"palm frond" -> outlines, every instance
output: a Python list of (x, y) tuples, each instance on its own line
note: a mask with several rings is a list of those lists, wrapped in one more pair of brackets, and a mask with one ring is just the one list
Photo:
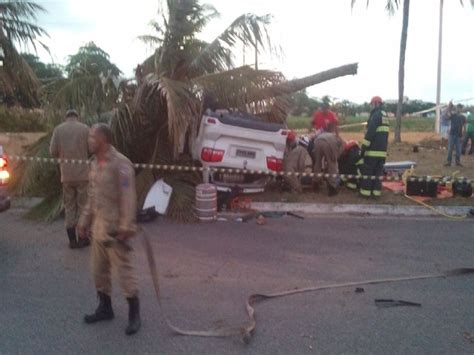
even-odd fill
[(49, 222), (53, 221), (60, 216), (63, 209), (63, 202), (62, 195), (60, 192), (59, 194), (45, 198), (40, 202), (27, 211), (25, 217), (31, 220)]
[[(10, 187), (14, 195), (23, 196), (48, 197), (56, 195), (60, 190), (60, 183), (58, 167), (49, 163), (39, 161), (37, 162), (20, 162), (15, 168), (15, 172)], [(49, 157), (49, 143), (51, 138), (52, 132), (50, 132), (28, 147), (25, 152), (26, 155), (31, 156), (43, 157), (45, 158)]]
[[(390, 16), (392, 16), (399, 7), (400, 3), (400, 0), (386, 0), (385, 7), (385, 9)], [(358, 1), (356, 0), (351, 0), (351, 8), (354, 8), (355, 4)], [(370, 1), (371, 0), (367, 0), (366, 3), (366, 7), (368, 8)], [(461, 2), (464, 0), (460, 0)]]
[(98, 119), (102, 113), (110, 110), (117, 100), (118, 96), (118, 91), (110, 76), (100, 76), (85, 73), (81, 75), (75, 75), (68, 79), (60, 79), (46, 86), (45, 89), (54, 94), (52, 101), (53, 105), (64, 109), (70, 107), (82, 108), (87, 117), (94, 116)]
[[(10, 42), (17, 42), (25, 44), (31, 44), (36, 51), (36, 43), (40, 37), (49, 35), (42, 27), (35, 24), (34, 21), (36, 21), (38, 12), (46, 12), (45, 8), (35, 2), (19, 0), (12, 0), (10, 1), (4, 1), (0, 2), (0, 25)], [(45, 49), (50, 50), (42, 42), (41, 44)]]
[(400, 0), (387, 0), (385, 8), (389, 15), (393, 15), (397, 9), (398, 9)]
[[(190, 64), (190, 69), (201, 68), (205, 69), (205, 73), (210, 73), (228, 69), (232, 66), (232, 59), (230, 55), (230, 49), (240, 43), (246, 46), (256, 46), (261, 50), (274, 50), (267, 28), (271, 21), (271, 15), (259, 16), (252, 14), (243, 14), (233, 21), (233, 23), (228, 27), (215, 39), (208, 45), (201, 52)], [(209, 67), (216, 67), (212, 72)]]
[(40, 86), (40, 83), (35, 74), (22, 56), (17, 51), (10, 41), (1, 34), (1, 28), (0, 30), (0, 46), (4, 52), (4, 61), (3, 70), (0, 71), (0, 84), (3, 83), (2, 88), (7, 94), (18, 97), (22, 100), (21, 104), (28, 107), (35, 107), (39, 105), (39, 99), (38, 90)]
[(197, 115), (197, 101), (195, 95), (190, 91), (190, 87), (185, 83), (169, 79), (165, 77), (161, 77), (158, 89), (166, 102), (168, 119), (168, 130), (170, 141), (174, 146), (174, 155), (178, 156), (179, 143), (182, 133), (187, 131), (193, 120)]
[(216, 17), (218, 14), (213, 6), (200, 4), (199, 0), (181, 0), (173, 1), (167, 0), (167, 18), (163, 19), (164, 36), (157, 67), (158, 73), (169, 77), (173, 79), (177, 79), (177, 73), (181, 73), (181, 67), (187, 62), (186, 57), (186, 47), (195, 40), (196, 36), (212, 18)]
[(137, 38), (147, 45), (151, 47), (154, 47), (159, 46), (163, 43), (163, 39), (157, 36), (149, 35), (140, 35), (142, 36), (138, 36)]
[(193, 84), (201, 87), (206, 95), (211, 95), (214, 99), (218, 107), (223, 108), (233, 109), (244, 112), (248, 112), (256, 115), (261, 116), (267, 120), (281, 122), (285, 119), (289, 105), (287, 98), (282, 97), (277, 100), (273, 97), (262, 97), (257, 100), (253, 100), (261, 90), (278, 85), (285, 81), (284, 76), (279, 72), (264, 70), (256, 70), (247, 66), (216, 74), (202, 76), (193, 80)]

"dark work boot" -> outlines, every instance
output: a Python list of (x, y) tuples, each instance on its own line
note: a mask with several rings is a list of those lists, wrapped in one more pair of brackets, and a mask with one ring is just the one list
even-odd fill
[(77, 248), (81, 248), (88, 247), (90, 244), (90, 239), (87, 237), (83, 238), (79, 238), (77, 244)]
[(139, 308), (139, 300), (136, 296), (132, 298), (127, 298), (127, 300), (129, 304), (129, 322), (127, 327), (125, 331), (126, 335), (130, 335), (135, 334), (139, 330), (141, 326), (141, 322)]
[(78, 247), (77, 239), (76, 234), (76, 229), (74, 228), (67, 228), (67, 233), (69, 241), (69, 248), (72, 249), (77, 249)]
[(84, 318), (85, 323), (92, 324), (101, 321), (114, 319), (114, 315), (113, 310), (111, 304), (111, 297), (104, 293), (98, 291), (99, 304), (97, 308), (93, 314), (87, 315)]

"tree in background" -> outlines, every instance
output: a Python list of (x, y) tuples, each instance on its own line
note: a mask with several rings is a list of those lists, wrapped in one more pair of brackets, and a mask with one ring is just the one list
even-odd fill
[(86, 118), (99, 119), (103, 113), (112, 110), (117, 101), (119, 92), (118, 88), (120, 81), (120, 74), (122, 73), (118, 67), (110, 61), (110, 56), (93, 42), (90, 42), (79, 48), (76, 54), (69, 56), (65, 69), (67, 77), (56, 80), (45, 87), (48, 98), (56, 107), (63, 110), (70, 107), (74, 107), (80, 110), (82, 115)]
[(38, 39), (43, 36), (47, 36), (46, 30), (35, 24), (37, 17), (37, 13), (46, 11), (43, 7), (32, 1), (16, 0), (14, 1), (0, 1), (0, 56), (2, 60), (2, 65), (0, 68), (0, 92), (3, 96), (3, 100), (8, 104), (15, 104), (16, 102), (25, 107), (37, 107), (40, 103), (38, 91), (40, 84), (36, 76), (33, 71), (15, 48), (15, 44), (26, 46), (31, 45), (35, 50), (38, 43), (46, 49), (48, 48)]
[(305, 116), (309, 117), (312, 113), (318, 109), (322, 102), (320, 99), (315, 98), (307, 96), (306, 90), (302, 90), (291, 95), (291, 105), (290, 114), (297, 116)]
[(43, 84), (55, 79), (59, 79), (64, 77), (63, 69), (58, 65), (50, 63), (45, 63), (40, 60), (38, 56), (30, 53), (21, 53), (22, 58), (23, 58), (33, 71), (39, 80)]

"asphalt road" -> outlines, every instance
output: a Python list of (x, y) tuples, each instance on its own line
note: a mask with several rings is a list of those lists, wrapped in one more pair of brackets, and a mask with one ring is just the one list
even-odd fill
[[(152, 353), (175, 354), (229, 354), (372, 353), (379, 354), (412, 353), (421, 354), (474, 353), (474, 344), (466, 336), (474, 332), (474, 276), (364, 286), (365, 293), (355, 293), (353, 287), (296, 295), (257, 304), (257, 329), (250, 344), (244, 345), (237, 337), (224, 339), (175, 336), (168, 330), (156, 302), (142, 246), (135, 240), (137, 272), (140, 280), (143, 324), (141, 331), (131, 338), (124, 335), (128, 309), (117, 285), (114, 290), (113, 300), (116, 318), (104, 324), (87, 325), (82, 322), (83, 314), (96, 308), (96, 297), (89, 271), (89, 250), (69, 251), (61, 220), (50, 225), (22, 220), (20, 210), (14, 209), (0, 215), (0, 354), (45, 354), (135, 354)], [(417, 275), (461, 267), (474, 267), (473, 219), (461, 222), (438, 219), (324, 217), (301, 220), (285, 217), (269, 220), (267, 225), (259, 226), (254, 222), (219, 222), (207, 225), (179, 225), (161, 220), (149, 225), (160, 272), (164, 309), (174, 324), (187, 329), (205, 329), (219, 326), (244, 324), (246, 320), (244, 306), (246, 297), (253, 292), (270, 292), (311, 286), (389, 277)], [(422, 307), (377, 308), (373, 300), (377, 298), (398, 299), (421, 303)]]

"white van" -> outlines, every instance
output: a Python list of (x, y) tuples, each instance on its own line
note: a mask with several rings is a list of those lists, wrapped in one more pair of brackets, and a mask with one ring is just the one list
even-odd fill
[[(287, 127), (283, 124), (265, 122), (249, 114), (224, 111), (207, 112), (202, 118), (197, 138), (194, 145), (193, 158), (201, 161), (203, 167), (212, 167), (277, 172), (281, 171), (283, 167), (283, 159), (288, 131)], [(263, 191), (267, 183), (271, 180), (271, 176), (255, 174), (256, 175), (215, 172), (209, 174), (209, 182), (214, 183), (219, 191), (229, 191), (236, 186), (240, 188), (243, 193), (257, 193)]]

